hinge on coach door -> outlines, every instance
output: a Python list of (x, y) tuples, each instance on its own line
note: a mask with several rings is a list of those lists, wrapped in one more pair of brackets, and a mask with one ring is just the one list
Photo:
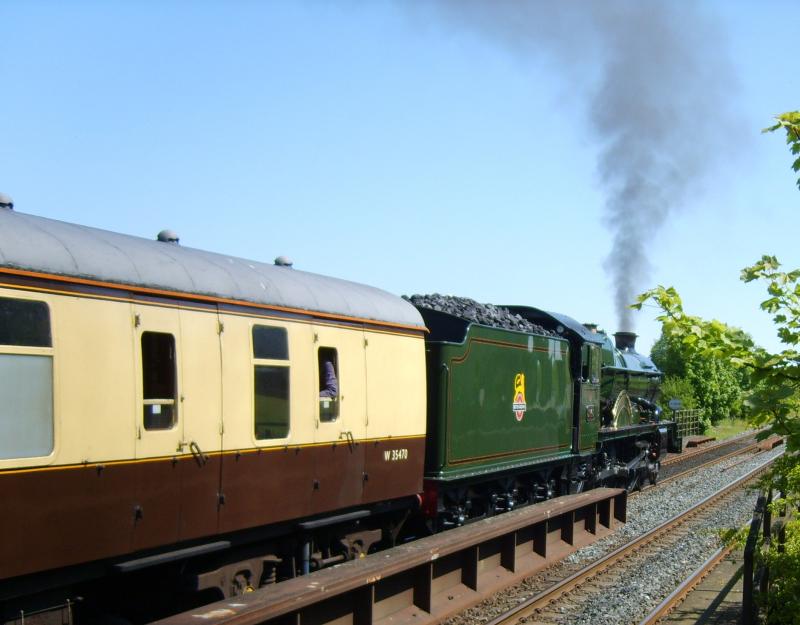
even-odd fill
[(218, 324), (218, 334), (220, 334), (221, 335), (224, 331), (224, 327), (225, 329), (224, 323), (220, 321)]
[(134, 315), (134, 327), (138, 328), (141, 324), (141, 318), (140, 314), (136, 313)]

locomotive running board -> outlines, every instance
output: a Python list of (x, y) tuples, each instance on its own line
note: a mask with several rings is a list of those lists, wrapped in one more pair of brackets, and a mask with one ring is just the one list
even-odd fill
[(336, 622), (351, 625), (433, 625), (478, 602), (486, 596), (559, 560), (575, 550), (609, 534), (626, 521), (627, 497), (624, 490), (601, 488), (584, 493), (561, 497), (480, 521), (383, 552), (260, 589), (248, 594), (212, 604), (159, 621), (158, 625), (186, 625), (198, 622), (229, 625), (248, 623), (279, 625), (324, 625)]

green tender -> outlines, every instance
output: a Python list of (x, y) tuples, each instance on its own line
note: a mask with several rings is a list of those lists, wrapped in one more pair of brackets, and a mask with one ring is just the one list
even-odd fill
[(570, 366), (570, 347), (566, 340), (471, 324), (461, 343), (432, 340), (428, 342), (429, 430), (440, 435), (428, 445), (427, 477), (447, 481), (568, 457), (571, 453), (574, 389)]

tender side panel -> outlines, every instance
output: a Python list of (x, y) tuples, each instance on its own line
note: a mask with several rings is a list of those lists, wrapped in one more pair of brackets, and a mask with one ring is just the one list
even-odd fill
[[(443, 346), (440, 353), (449, 374), (441, 391), (445, 393), (447, 438), (442, 470), (455, 474), (458, 469), (467, 465), (498, 466), (535, 461), (569, 453), (571, 448), (573, 390), (569, 366), (569, 349), (567, 341), (473, 326), (464, 345)], [(435, 374), (440, 368), (434, 367), (430, 370)]]

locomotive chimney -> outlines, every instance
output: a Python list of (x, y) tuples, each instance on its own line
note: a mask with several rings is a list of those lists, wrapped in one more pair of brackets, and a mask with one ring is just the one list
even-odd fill
[(635, 352), (635, 342), (638, 335), (633, 332), (619, 331), (614, 334), (616, 346), (620, 351), (628, 351)]

